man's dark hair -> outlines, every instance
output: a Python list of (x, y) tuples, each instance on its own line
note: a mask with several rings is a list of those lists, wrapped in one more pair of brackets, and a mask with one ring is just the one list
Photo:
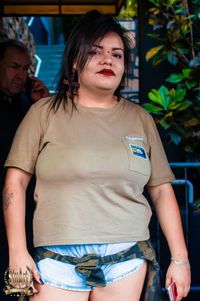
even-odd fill
[(4, 57), (7, 50), (11, 48), (15, 49), (19, 51), (20, 51), (28, 56), (29, 56), (29, 52), (26, 46), (21, 42), (17, 40), (11, 39), (2, 39), (4, 40), (0, 40), (0, 59), (1, 61)]

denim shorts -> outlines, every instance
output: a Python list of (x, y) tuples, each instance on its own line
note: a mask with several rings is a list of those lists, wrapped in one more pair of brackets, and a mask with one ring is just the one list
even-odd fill
[[(45, 258), (47, 259), (40, 260), (37, 264), (38, 271), (39, 271), (41, 280), (46, 284), (59, 288), (68, 290), (81, 291), (90, 291), (94, 289), (94, 287), (86, 285), (84, 275), (78, 274), (75, 270), (75, 266), (67, 263), (63, 263), (53, 259)], [(77, 257), (81, 257), (87, 254), (95, 253), (100, 256), (104, 256), (114, 254), (121, 251), (133, 246), (136, 242), (130, 242), (126, 243), (120, 243), (98, 244), (65, 245), (53, 246), (45, 246), (45, 248), (59, 254)], [(128, 276), (138, 270), (145, 260), (137, 258), (139, 259), (133, 259), (118, 263), (114, 264), (109, 264), (101, 265), (105, 278), (107, 284), (114, 282)]]

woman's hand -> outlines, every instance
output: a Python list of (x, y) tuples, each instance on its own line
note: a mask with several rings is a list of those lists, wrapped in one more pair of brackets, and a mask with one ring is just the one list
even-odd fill
[(169, 283), (175, 282), (177, 291), (177, 296), (176, 301), (180, 301), (183, 298), (187, 296), (190, 289), (191, 277), (190, 265), (185, 262), (185, 259), (182, 264), (180, 259), (179, 264), (178, 264), (173, 261), (172, 260), (168, 268), (168, 270), (166, 276), (166, 282), (165, 284), (166, 288), (171, 284)]
[(176, 198), (171, 183), (165, 183), (157, 186), (149, 187), (149, 192), (154, 206), (156, 211), (157, 216), (163, 232), (167, 241), (169, 247), (170, 253), (174, 259), (172, 259), (167, 272), (165, 284), (166, 288), (173, 282), (175, 282), (177, 289), (177, 296), (176, 301), (180, 301), (184, 297), (186, 297), (189, 291), (190, 287), (191, 276), (190, 267), (188, 263), (187, 258), (188, 254), (185, 242), (181, 220), (180, 212)]
[[(10, 283), (10, 284), (16, 288), (24, 288), (30, 285), (27, 284), (31, 282), (30, 288), (31, 286), (33, 290), (33, 294), (39, 292), (35, 289), (34, 285), (34, 281), (35, 281), (40, 284), (41, 284), (40, 276), (38, 271), (37, 270), (35, 263), (33, 259), (30, 255), (27, 250), (25, 251), (21, 251), (15, 250), (12, 255), (11, 251), (9, 255), (10, 258), (9, 263), (10, 279), (9, 277)], [(24, 277), (24, 282), (18, 281), (20, 273), (28, 275), (29, 276)], [(10, 276), (13, 274), (15, 277)]]

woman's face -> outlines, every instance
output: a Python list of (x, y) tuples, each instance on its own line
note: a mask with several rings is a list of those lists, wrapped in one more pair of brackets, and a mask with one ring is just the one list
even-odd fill
[(100, 41), (95, 43), (90, 50), (89, 56), (86, 64), (83, 70), (79, 73), (79, 77), (80, 89), (98, 92), (105, 91), (112, 93), (117, 89), (121, 81), (124, 71), (124, 46), (122, 41), (120, 37), (115, 33), (109, 33)]

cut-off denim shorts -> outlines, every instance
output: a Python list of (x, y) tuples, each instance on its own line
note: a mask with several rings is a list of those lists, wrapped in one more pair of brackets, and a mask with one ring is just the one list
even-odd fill
[[(46, 258), (37, 262), (37, 268), (39, 272), (41, 279), (45, 284), (64, 289), (68, 290), (81, 291), (90, 291), (94, 289), (94, 287), (86, 285), (84, 275), (78, 274), (75, 270), (75, 266), (67, 263), (60, 262), (56, 260), (48, 258)], [(45, 246), (45, 248), (49, 250), (62, 255), (66, 255), (80, 258), (84, 255), (94, 253), (102, 257), (108, 255), (114, 254), (121, 251), (133, 246), (136, 242), (129, 242), (127, 243), (119, 243), (97, 244), (66, 245), (52, 246)], [(106, 282), (106, 285), (121, 279), (130, 275), (139, 269), (144, 262), (144, 259), (133, 259), (118, 263), (101, 265), (101, 268), (104, 274)]]

